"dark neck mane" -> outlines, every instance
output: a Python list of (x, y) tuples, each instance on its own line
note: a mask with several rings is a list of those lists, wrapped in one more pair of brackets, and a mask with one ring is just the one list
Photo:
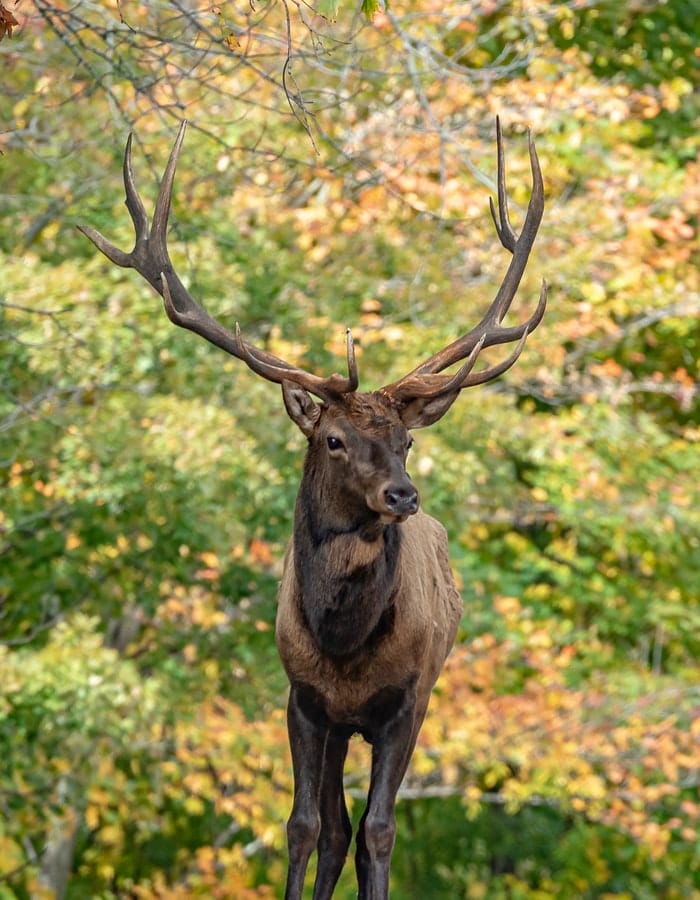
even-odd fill
[(311, 479), (304, 477), (297, 500), (294, 533), (294, 561), (303, 615), (320, 650), (329, 656), (346, 659), (375, 645), (393, 626), (395, 582), (400, 543), (400, 530), (397, 524), (382, 525), (377, 514), (365, 509), (353, 521), (334, 513), (334, 506), (315, 494)]

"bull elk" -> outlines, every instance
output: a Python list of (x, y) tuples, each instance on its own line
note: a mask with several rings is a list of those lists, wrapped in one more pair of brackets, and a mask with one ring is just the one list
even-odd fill
[[(294, 776), (293, 808), (287, 826), (289, 861), (285, 899), (300, 900), (310, 854), (317, 849), (318, 861), (313, 898), (330, 898), (345, 862), (352, 831), (343, 793), (343, 770), (350, 736), (358, 732), (373, 746), (368, 800), (356, 838), (356, 868), (360, 899), (381, 900), (388, 897), (391, 856), (395, 837), (395, 800), (425, 714), (431, 691), (454, 640), (463, 607), (450, 570), (446, 532), (440, 523), (419, 509), (419, 496), (405, 468), (413, 429), (428, 426), (441, 419), (464, 388), (490, 381), (513, 365), (545, 311), (547, 283), (543, 281), (537, 309), (525, 323), (508, 327), (501, 325), (519, 285), (544, 211), (543, 182), (533, 139), (528, 137), (533, 187), (520, 236), (509, 223), (502, 134), (497, 122), (498, 210), (491, 199), (491, 211), (500, 242), (513, 255), (501, 286), (481, 322), (398, 380), (370, 393), (358, 393), (358, 373), (351, 335), (347, 333), (347, 375), (319, 376), (295, 366), (244, 340), (238, 327), (228, 331), (196, 302), (174, 271), (167, 248), (166, 235), (174, 175), (186, 127), (182, 124), (163, 176), (151, 226), (133, 180), (130, 136), (127, 142), (123, 170), (127, 206), (135, 229), (135, 247), (126, 254), (89, 226), (80, 229), (114, 265), (134, 268), (162, 297), (171, 322), (190, 330), (238, 359), (263, 378), (281, 385), (286, 412), (309, 440), (295, 509), (293, 535), (285, 556), (276, 623), (276, 644), (290, 683), (288, 725)], [(511, 355), (499, 363), (475, 371), (478, 356), (485, 347), (515, 342)], [(444, 371), (461, 362), (455, 374)]]

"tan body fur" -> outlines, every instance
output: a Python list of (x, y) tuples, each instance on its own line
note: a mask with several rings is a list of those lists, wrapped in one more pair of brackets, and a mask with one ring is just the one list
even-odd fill
[[(400, 525), (401, 543), (394, 602), (396, 609), (395, 625), (389, 639), (381, 640), (377, 646), (347, 660), (337, 660), (320, 653), (304, 621), (293, 563), (293, 543), (288, 548), (279, 595), (276, 631), (277, 646), (285, 669), (291, 682), (303, 681), (323, 695), (330, 720), (351, 724), (361, 707), (380, 687), (404, 685), (407, 673), (418, 673), (417, 694), (417, 717), (422, 718), (433, 686), (454, 640), (462, 609), (462, 602), (455, 586), (449, 563), (446, 531), (438, 521), (420, 510)], [(340, 535), (335, 539), (337, 546), (337, 565), (351, 570), (380, 550), (380, 541), (364, 542), (355, 535)]]

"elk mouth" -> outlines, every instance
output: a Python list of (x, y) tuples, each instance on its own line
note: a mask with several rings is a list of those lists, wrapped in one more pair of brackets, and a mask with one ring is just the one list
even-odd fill
[(413, 513), (406, 513), (401, 515), (385, 514), (379, 514), (379, 520), (382, 525), (394, 524), (400, 524), (406, 521)]

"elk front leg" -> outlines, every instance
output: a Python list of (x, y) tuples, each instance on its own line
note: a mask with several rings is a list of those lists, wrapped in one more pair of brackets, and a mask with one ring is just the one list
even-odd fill
[(359, 889), (359, 900), (388, 900), (390, 865), (396, 832), (395, 809), (396, 796), (410, 760), (424, 713), (416, 711), (415, 688), (411, 687), (406, 690), (401, 702), (392, 715), (373, 735), (372, 765), (368, 804), (360, 824), (357, 837), (356, 867)]
[(326, 744), (323, 765), (320, 804), (321, 828), (318, 843), (318, 868), (314, 887), (313, 900), (330, 900), (345, 862), (352, 834), (352, 829), (344, 797), (343, 772), (348, 746), (348, 736), (331, 731)]
[(329, 735), (328, 723), (314, 713), (313, 705), (309, 703), (306, 688), (292, 684), (288, 704), (287, 721), (293, 768), (294, 784), (294, 797), (292, 811), (287, 824), (287, 831), (289, 862), (285, 895), (285, 900), (301, 900), (305, 876), (310, 855), (316, 847), (320, 832), (320, 798), (324, 756)]

